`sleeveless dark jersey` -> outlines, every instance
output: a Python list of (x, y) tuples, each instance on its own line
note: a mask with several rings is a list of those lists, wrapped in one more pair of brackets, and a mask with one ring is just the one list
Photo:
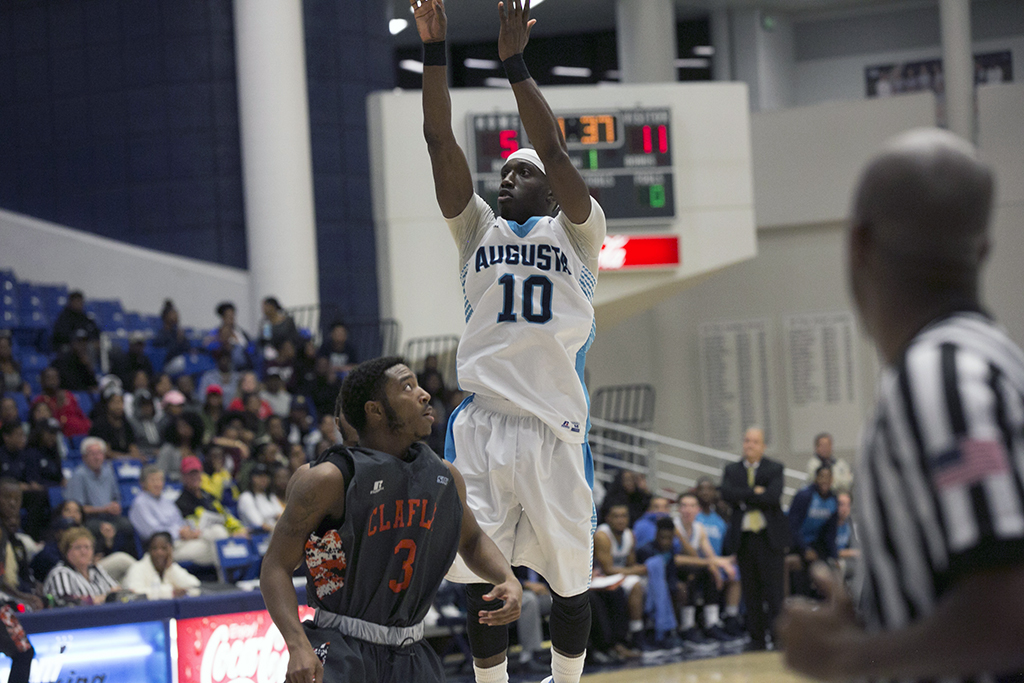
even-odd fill
[(305, 559), (309, 574), (307, 581), (307, 601), (310, 606), (385, 626), (408, 627), (421, 621), (427, 613), (442, 580), (457, 554), (463, 510), (456, 485), (443, 461), (422, 442), (411, 446), (409, 461), (370, 449), (335, 447), (320, 455), (312, 466), (337, 466), (346, 477), (345, 510), (343, 520), (327, 519), (305, 542)]

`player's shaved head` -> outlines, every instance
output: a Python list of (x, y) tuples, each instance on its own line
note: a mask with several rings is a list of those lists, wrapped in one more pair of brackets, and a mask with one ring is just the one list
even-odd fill
[(973, 146), (949, 132), (937, 129), (916, 129), (892, 139), (865, 168), (855, 191), (849, 237), (849, 275), (854, 298), (865, 327), (888, 360), (895, 360), (903, 346), (925, 323), (953, 310), (979, 309), (978, 286), (980, 270), (989, 250), (988, 227), (995, 181), (989, 168), (979, 160)]
[(946, 265), (977, 269), (987, 249), (987, 230), (994, 184), (991, 172), (978, 158), (972, 145), (951, 133), (939, 129), (929, 128), (912, 130), (892, 140), (863, 172), (856, 192), (853, 210), (853, 223), (869, 228), (878, 247), (884, 251), (904, 259), (940, 262)]

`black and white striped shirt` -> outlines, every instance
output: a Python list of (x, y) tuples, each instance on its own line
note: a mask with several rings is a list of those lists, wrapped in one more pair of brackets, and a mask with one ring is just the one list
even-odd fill
[(931, 323), (915, 337), (899, 361), (886, 369), (881, 377), (875, 416), (864, 434), (856, 489), (858, 527), (864, 555), (862, 607), (869, 629), (900, 629), (928, 615), (957, 579), (980, 569), (1024, 564), (1024, 354), (988, 317), (976, 312), (959, 312)]
[(88, 580), (79, 572), (61, 562), (53, 568), (47, 576), (44, 585), (44, 593), (60, 598), (72, 597), (79, 598), (86, 596), (94, 596), (109, 592), (119, 587), (116, 581), (103, 569), (95, 565), (90, 566), (88, 572)]

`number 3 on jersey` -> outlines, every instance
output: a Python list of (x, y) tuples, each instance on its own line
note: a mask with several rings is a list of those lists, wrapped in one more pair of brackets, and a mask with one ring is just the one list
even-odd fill
[[(552, 317), (551, 305), (553, 286), (551, 280), (541, 275), (533, 275), (522, 281), (521, 304), (521, 315), (528, 322), (538, 324), (547, 323)], [(503, 308), (496, 318), (498, 323), (517, 321), (517, 315), (515, 311), (516, 295), (516, 277), (512, 274), (504, 274), (498, 281), (503, 289)]]
[(414, 539), (403, 539), (395, 546), (394, 553), (396, 555), (402, 550), (407, 550), (408, 554), (402, 565), (403, 575), (401, 582), (394, 579), (390, 580), (389, 587), (396, 594), (405, 590), (410, 586), (413, 570), (413, 565), (416, 554), (416, 544)]

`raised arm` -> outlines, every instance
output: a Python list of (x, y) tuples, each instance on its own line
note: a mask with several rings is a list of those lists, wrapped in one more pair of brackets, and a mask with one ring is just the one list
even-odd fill
[(456, 141), (451, 124), (451, 102), (447, 82), (447, 67), (445, 61), (446, 16), (442, 0), (410, 0), (414, 12), (419, 34), (424, 44), (424, 68), (422, 80), (422, 100), (424, 120), (424, 135), (430, 156), (437, 200), (443, 215), (447, 218), (458, 216), (468, 204), (473, 194), (473, 186), (467, 159)]
[(590, 217), (591, 200), (586, 183), (569, 158), (566, 145), (557, 121), (536, 82), (530, 78), (522, 61), (522, 53), (529, 39), (529, 33), (536, 20), (529, 18), (531, 0), (509, 0), (498, 3), (500, 26), (498, 45), (500, 58), (505, 66), (516, 98), (521, 121), (531, 143), (543, 163), (552, 192), (561, 209), (573, 224), (582, 224)]
[(298, 617), (298, 602), (292, 582), (292, 574), (303, 558), (305, 544), (308, 537), (327, 516), (340, 517), (344, 510), (344, 476), (333, 466), (324, 465), (296, 474), (290, 483), (286, 507), (275, 528), (262, 564), (260, 576), (260, 587), (267, 609), (285, 641), (289, 652), (286, 683), (311, 683), (323, 681), (323, 669), (306, 636)]

